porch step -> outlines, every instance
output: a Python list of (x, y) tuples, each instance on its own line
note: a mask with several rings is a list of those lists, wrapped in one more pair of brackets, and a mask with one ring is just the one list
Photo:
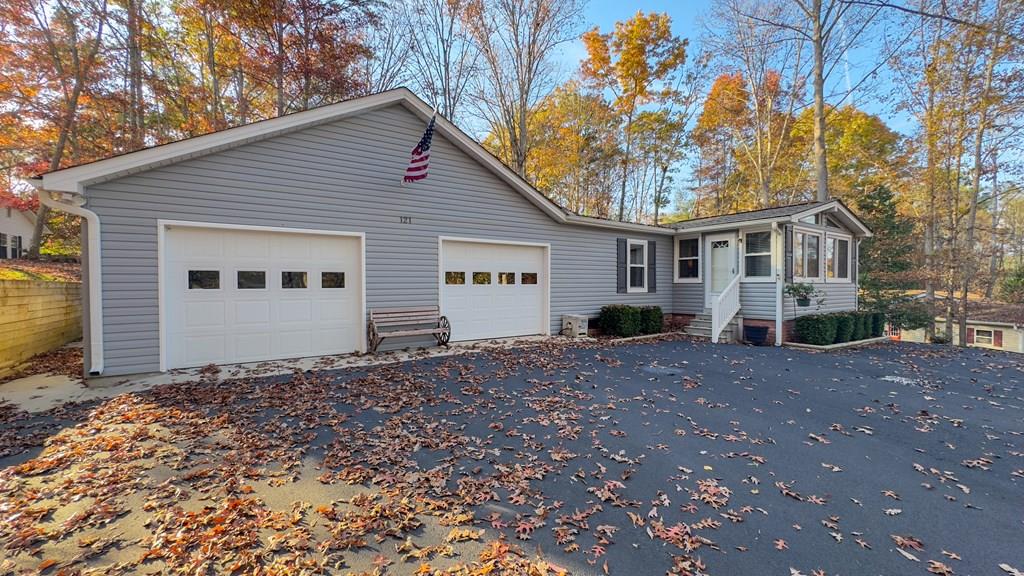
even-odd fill
[[(692, 337), (711, 339), (712, 318), (710, 314), (705, 313), (696, 315), (694, 319), (684, 328), (684, 333)], [(730, 342), (734, 341), (734, 336), (737, 331), (739, 323), (739, 317), (735, 316), (729, 323), (722, 332), (719, 338), (719, 342)]]

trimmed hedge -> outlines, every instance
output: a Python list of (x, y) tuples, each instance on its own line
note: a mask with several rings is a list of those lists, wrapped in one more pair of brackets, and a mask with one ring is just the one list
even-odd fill
[(656, 334), (663, 332), (664, 319), (664, 315), (660, 307), (656, 306), (645, 306), (640, 308), (640, 330), (642, 334)]
[(825, 345), (862, 340), (880, 336), (884, 333), (884, 314), (868, 312), (847, 312), (845, 313), (821, 314), (799, 316), (795, 321), (795, 332), (799, 342), (816, 345)]
[(872, 323), (871, 336), (874, 337), (880, 337), (884, 335), (885, 331), (885, 314), (881, 312), (871, 312)]
[(620, 337), (629, 337), (644, 334), (653, 334), (662, 332), (664, 325), (664, 316), (660, 307), (654, 306), (635, 307), (627, 305), (615, 304), (602, 307), (598, 320), (598, 325), (604, 334)]
[(865, 318), (863, 314), (856, 312), (851, 313), (853, 320), (853, 331), (851, 337), (851, 341), (857, 341), (865, 338), (865, 333), (864, 329), (865, 325)]
[(834, 341), (830, 343), (841, 343), (851, 341), (854, 331), (854, 318), (852, 314), (846, 313), (838, 313), (833, 315), (835, 316), (837, 327)]
[(835, 342), (837, 323), (837, 319), (835, 315), (825, 315), (810, 315), (798, 317), (795, 322), (795, 331), (800, 342), (818, 345), (827, 345)]

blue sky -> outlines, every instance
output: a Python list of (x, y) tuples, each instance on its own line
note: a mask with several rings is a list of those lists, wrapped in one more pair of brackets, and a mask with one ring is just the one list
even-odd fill
[[(639, 10), (647, 12), (666, 12), (672, 18), (675, 34), (689, 39), (695, 45), (704, 33), (704, 18), (711, 8), (712, 0), (641, 0), (637, 2), (625, 0), (590, 0), (585, 7), (583, 31), (598, 26), (603, 33), (612, 30), (615, 22), (629, 19)], [(875, 82), (875, 90), (856, 90), (844, 103), (853, 103), (862, 109), (880, 116), (894, 129), (908, 135), (914, 127), (914, 120), (905, 114), (895, 112), (890, 105), (882, 101), (879, 95), (888, 93), (891, 87), (886, 84), (886, 71), (882, 68), (879, 82)], [(850, 84), (856, 84), (875, 66), (880, 48), (866, 38), (865, 46), (849, 54)], [(565, 77), (574, 75), (585, 52), (582, 42), (578, 40), (562, 47), (561, 58)], [(831, 81), (845, 83), (845, 79), (841, 73), (836, 73)]]

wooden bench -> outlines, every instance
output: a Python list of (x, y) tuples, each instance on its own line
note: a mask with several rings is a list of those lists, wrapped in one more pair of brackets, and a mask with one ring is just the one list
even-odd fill
[(440, 315), (439, 306), (421, 306), (419, 307), (406, 307), (371, 309), (369, 313), (368, 328), (368, 340), (371, 352), (375, 353), (381, 342), (388, 337), (424, 335), (433, 335), (440, 345), (448, 346), (451, 330), (447, 317)]

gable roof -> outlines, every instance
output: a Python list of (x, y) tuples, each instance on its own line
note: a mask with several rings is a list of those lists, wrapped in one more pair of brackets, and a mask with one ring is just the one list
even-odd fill
[(826, 201), (812, 201), (716, 216), (685, 220), (668, 225), (677, 231), (698, 232), (729, 229), (744, 225), (756, 225), (783, 222), (796, 222), (803, 218), (822, 212), (827, 212), (833, 214), (858, 236), (868, 237), (872, 235), (870, 230), (839, 198)]
[[(43, 190), (87, 196), (86, 187), (136, 173), (233, 148), (394, 105), (400, 105), (427, 122), (434, 114), (433, 108), (405, 87), (256, 122), (186, 139), (155, 146), (42, 174), (28, 181), (34, 186)], [(566, 210), (545, 196), (443, 116), (437, 115), (435, 130), (443, 135), (455, 146), (485, 167), (557, 222), (649, 233), (674, 234), (671, 228), (582, 216)]]

